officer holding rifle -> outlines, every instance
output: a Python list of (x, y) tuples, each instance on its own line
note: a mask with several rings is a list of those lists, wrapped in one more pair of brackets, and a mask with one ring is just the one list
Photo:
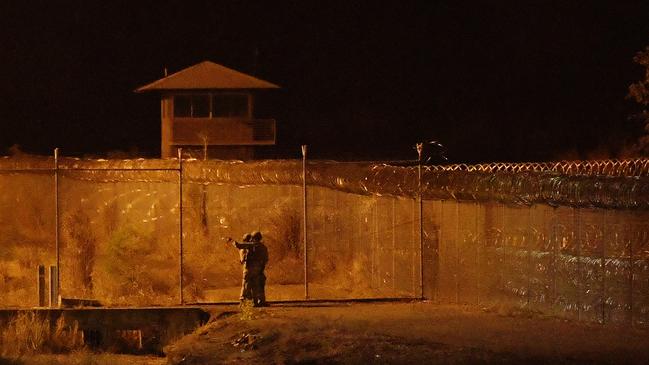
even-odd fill
[(267, 306), (265, 295), (265, 284), (266, 278), (264, 274), (265, 267), (268, 261), (268, 252), (267, 247), (263, 244), (261, 232), (256, 231), (244, 235), (242, 242), (238, 242), (229, 237), (225, 240), (239, 250), (239, 256), (243, 271), (243, 277), (240, 298), (241, 302), (251, 300), (254, 307)]

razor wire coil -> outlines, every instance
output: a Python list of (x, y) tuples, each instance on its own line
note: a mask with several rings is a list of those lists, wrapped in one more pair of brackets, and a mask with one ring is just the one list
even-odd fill
[(516, 163), (500, 162), (477, 164), (468, 164), (434, 165), (424, 167), (428, 170), (433, 171), (455, 171), (478, 172), (487, 172), (491, 173), (500, 172), (518, 173), (519, 172), (554, 172), (566, 175), (575, 176), (607, 176), (630, 177), (642, 177), (649, 176), (649, 158), (634, 158), (630, 159), (618, 159), (596, 160), (545, 162), (528, 162)]

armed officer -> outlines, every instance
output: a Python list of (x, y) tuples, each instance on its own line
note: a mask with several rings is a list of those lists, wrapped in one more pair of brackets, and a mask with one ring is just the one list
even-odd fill
[(245, 234), (243, 238), (243, 242), (237, 242), (230, 238), (227, 239), (233, 246), (239, 250), (240, 261), (242, 265), (243, 273), (242, 285), (240, 299), (242, 303), (247, 300), (252, 300), (254, 306), (266, 306), (265, 291), (265, 284), (266, 278), (264, 274), (265, 267), (268, 261), (268, 253), (267, 248), (262, 241), (262, 234), (256, 230), (256, 232)]

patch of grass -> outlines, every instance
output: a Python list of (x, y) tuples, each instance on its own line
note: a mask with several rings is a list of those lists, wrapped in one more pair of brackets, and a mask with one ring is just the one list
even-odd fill
[(101, 354), (93, 353), (87, 350), (81, 350), (63, 355), (35, 355), (23, 356), (16, 358), (0, 358), (0, 365), (93, 365), (161, 365), (167, 363), (164, 358), (148, 356), (120, 355), (110, 354)]
[(1, 355), (20, 355), (40, 352), (45, 350), (46, 344), (50, 336), (50, 325), (48, 320), (42, 320), (33, 312), (23, 312), (14, 317), (0, 333)]
[(78, 209), (64, 216), (61, 232), (63, 237), (64, 249), (68, 250), (69, 255), (63, 255), (64, 261), (64, 267), (69, 267), (61, 274), (67, 274), (62, 277), (62, 283), (68, 286), (64, 288), (83, 296), (91, 295), (93, 286), (93, 280), (92, 276), (94, 268), (96, 253), (97, 239), (92, 229), (89, 217), (82, 210)]
[(148, 233), (143, 233), (130, 226), (126, 226), (113, 233), (109, 240), (105, 253), (98, 258), (96, 268), (93, 275), (95, 291), (110, 304), (129, 304), (144, 305), (153, 303), (164, 304), (171, 304), (175, 299), (171, 293), (173, 282), (169, 279), (175, 272), (175, 268), (169, 264), (169, 260), (164, 253), (160, 251), (152, 234)]
[(248, 321), (254, 319), (255, 315), (255, 310), (253, 306), (253, 302), (248, 300), (245, 300), (241, 302), (240, 307), (241, 312), (240, 313), (240, 319), (244, 321)]
[(0, 332), (0, 355), (12, 357), (41, 353), (55, 353), (68, 352), (80, 349), (84, 347), (82, 333), (79, 329), (76, 321), (71, 324), (67, 323), (62, 315), (53, 326), (48, 319), (43, 318), (34, 312), (21, 312), (11, 319)]

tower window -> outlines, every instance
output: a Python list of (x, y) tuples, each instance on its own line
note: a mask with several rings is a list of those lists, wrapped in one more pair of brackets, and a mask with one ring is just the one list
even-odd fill
[(211, 95), (211, 104), (210, 101), (210, 95), (206, 94), (199, 94), (197, 95), (177, 95), (173, 97), (174, 107), (174, 117), (208, 118), (209, 117), (243, 117), (248, 116), (249, 112), (248, 99), (248, 95), (242, 94), (221, 94)]
[(248, 115), (248, 96), (243, 94), (225, 94), (221, 95), (212, 95), (212, 115), (215, 117), (242, 117)]
[(174, 100), (174, 117), (191, 117), (191, 96), (175, 96), (173, 100)]
[(193, 95), (192, 98), (192, 117), (199, 118), (205, 118), (209, 117), (210, 106), (209, 103), (209, 95)]

